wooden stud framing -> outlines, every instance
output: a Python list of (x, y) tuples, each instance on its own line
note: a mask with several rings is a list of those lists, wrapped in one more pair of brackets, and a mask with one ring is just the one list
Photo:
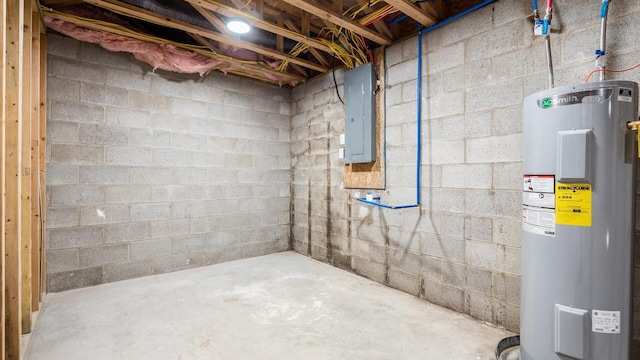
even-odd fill
[(31, 243), (31, 141), (31, 65), (31, 39), (32, 27), (31, 20), (32, 0), (23, 1), (23, 15), (24, 19), (23, 30), (23, 36), (22, 99), (21, 143), (20, 147), (21, 155), (20, 169), (22, 173), (20, 178), (21, 184), (20, 198), (21, 204), (21, 248), (20, 252), (21, 260), (21, 335), (30, 332), (31, 328)]
[(0, 59), (1, 63), (0, 68), (0, 86), (2, 94), (0, 98), (0, 359), (6, 359), (5, 350), (5, 325), (6, 321), (5, 300), (5, 275), (6, 273), (4, 255), (5, 243), (5, 175), (4, 164), (5, 132), (5, 68), (6, 60), (5, 56), (6, 52), (4, 32), (6, 28), (6, 0), (0, 0)]
[(41, 251), (40, 264), (40, 287), (39, 291), (40, 297), (40, 301), (42, 301), (41, 294), (46, 292), (46, 274), (45, 270), (46, 266), (46, 227), (47, 219), (45, 210), (47, 205), (46, 198), (46, 127), (46, 109), (47, 99), (46, 95), (47, 81), (47, 38), (44, 34), (44, 26), (41, 22), (40, 55), (39, 59), (40, 63), (40, 78), (39, 89), (40, 93), (39, 102), (39, 124), (40, 122), (39, 131), (39, 163), (40, 175), (39, 183), (40, 187), (39, 202), (39, 207), (41, 214), (41, 230), (40, 247)]
[(5, 157), (4, 161), (5, 171), (5, 242), (4, 255), (6, 263), (5, 268), (5, 294), (6, 298), (5, 311), (5, 360), (18, 360), (20, 355), (21, 315), (21, 258), (20, 254), (21, 246), (21, 167), (22, 103), (23, 31), (24, 15), (23, 0), (7, 0), (4, 33), (6, 37), (5, 41), (6, 57), (4, 65), (5, 69), (5, 86), (4, 90), (5, 104)]
[(32, 215), (31, 238), (31, 307), (32, 311), (38, 311), (40, 299), (40, 250), (41, 236), (39, 198), (39, 185), (40, 161), (39, 157), (40, 107), (40, 29), (41, 25), (39, 11), (34, 8), (31, 13), (32, 19), (31, 54), (31, 130), (30, 134), (31, 138), (31, 211)]

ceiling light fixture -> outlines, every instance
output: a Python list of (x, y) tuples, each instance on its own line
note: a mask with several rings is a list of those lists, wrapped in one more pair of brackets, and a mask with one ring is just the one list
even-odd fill
[(250, 24), (245, 20), (244, 19), (236, 18), (232, 18), (227, 21), (226, 25), (227, 29), (234, 33), (239, 34), (245, 34), (249, 32), (251, 28)]

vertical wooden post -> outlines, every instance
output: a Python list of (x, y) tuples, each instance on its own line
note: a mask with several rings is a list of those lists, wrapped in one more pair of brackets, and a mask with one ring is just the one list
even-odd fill
[(40, 115), (40, 55), (41, 19), (38, 10), (34, 8), (31, 14), (32, 18), (32, 31), (31, 52), (32, 56), (31, 67), (31, 156), (31, 210), (32, 214), (31, 237), (31, 249), (32, 253), (31, 260), (31, 274), (32, 278), (31, 287), (31, 305), (32, 311), (38, 311), (40, 299), (40, 251), (41, 235), (40, 220), (39, 197), (39, 185), (40, 161), (39, 157)]
[(2, 95), (0, 98), (0, 294), (0, 358), (5, 360), (5, 325), (6, 321), (5, 302), (5, 276), (6, 272), (4, 259), (5, 247), (5, 230), (4, 226), (5, 220), (5, 172), (4, 168), (5, 126), (5, 68), (6, 61), (5, 32), (6, 26), (5, 22), (6, 16), (6, 0), (0, 0), (0, 59), (1, 63), (0, 68), (0, 87)]
[(39, 201), (41, 213), (41, 234), (40, 247), (41, 251), (40, 262), (40, 281), (41, 287), (39, 290), (40, 295), (46, 291), (46, 273), (45, 269), (46, 259), (46, 224), (47, 222), (46, 211), (47, 206), (46, 197), (46, 117), (47, 99), (46, 95), (47, 81), (47, 38), (44, 32), (45, 28), (41, 25), (40, 54), (40, 81), (39, 85), (40, 93), (40, 114), (39, 160), (40, 177), (39, 180), (40, 188)]
[(22, 84), (24, 7), (22, 0), (6, 0), (5, 27), (3, 31), (6, 37), (5, 41), (6, 57), (4, 64), (6, 68), (5, 79), (5, 153), (5, 191), (5, 283), (6, 308), (5, 327), (5, 360), (18, 360), (20, 354), (21, 306), (21, 255), (21, 203), (20, 199), (21, 189), (21, 168)]
[(31, 103), (31, 40), (32, 26), (31, 21), (32, 1), (26, 0), (23, 4), (23, 15), (24, 19), (23, 30), (23, 61), (22, 72), (23, 76), (22, 89), (22, 117), (21, 128), (22, 132), (21, 153), (21, 171), (22, 171), (20, 196), (21, 206), (21, 313), (22, 320), (21, 335), (31, 332), (31, 217)]

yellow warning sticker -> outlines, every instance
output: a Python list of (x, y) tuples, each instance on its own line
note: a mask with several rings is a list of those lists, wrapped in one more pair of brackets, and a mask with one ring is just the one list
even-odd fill
[(557, 224), (563, 225), (580, 226), (591, 226), (592, 220), (592, 188), (591, 184), (574, 184), (556, 183), (556, 207), (555, 211), (556, 215), (555, 219)]

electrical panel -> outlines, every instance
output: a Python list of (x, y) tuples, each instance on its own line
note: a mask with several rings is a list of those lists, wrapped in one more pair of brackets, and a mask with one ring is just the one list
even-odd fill
[(376, 160), (376, 151), (375, 90), (376, 78), (373, 65), (370, 62), (345, 72), (344, 78), (345, 99), (345, 163), (368, 163)]

